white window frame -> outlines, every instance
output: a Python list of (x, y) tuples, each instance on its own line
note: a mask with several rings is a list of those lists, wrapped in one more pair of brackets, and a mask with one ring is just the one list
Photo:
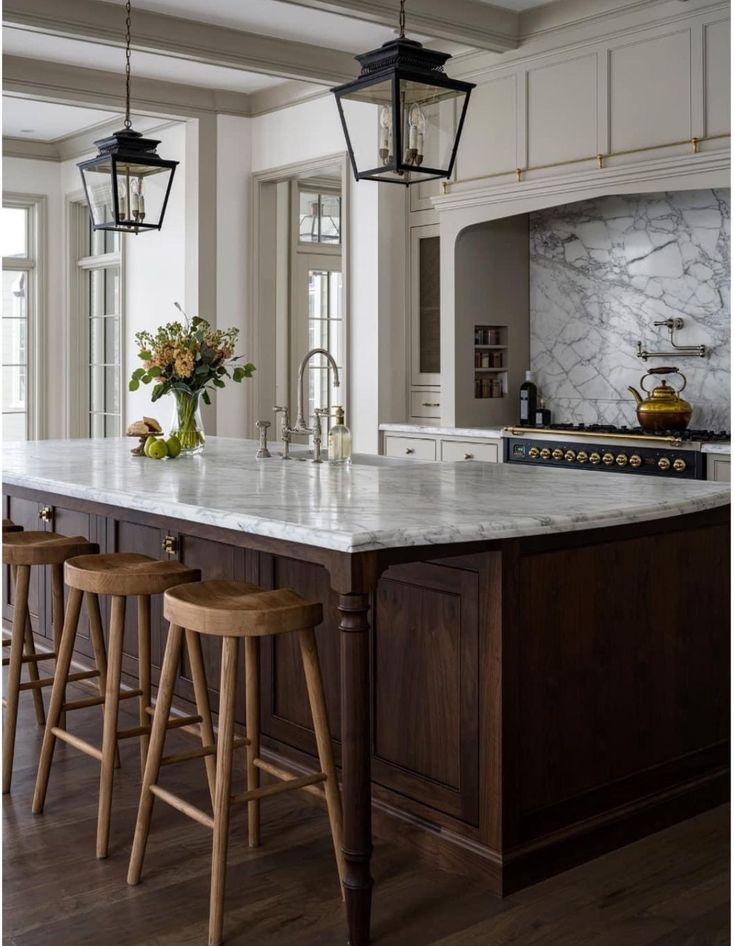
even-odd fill
[(14, 257), (3, 257), (3, 270), (25, 272), (28, 277), (27, 316), (27, 366), (26, 435), (28, 440), (41, 439), (45, 432), (45, 389), (43, 365), (44, 347), (43, 342), (44, 334), (42, 330), (45, 315), (43, 303), (46, 298), (45, 267), (46, 244), (47, 199), (45, 195), (27, 194), (12, 192), (3, 192), (3, 207), (29, 210), (27, 238), (28, 255), (22, 258)]
[(120, 380), (120, 436), (125, 432), (127, 422), (125, 370), (126, 366), (125, 297), (125, 240), (121, 235), (119, 252), (91, 256), (85, 255), (89, 230), (89, 211), (82, 191), (68, 196), (66, 201), (68, 294), (67, 307), (67, 431), (70, 438), (88, 438), (90, 407), (89, 376), (89, 315), (87, 309), (87, 275), (90, 271), (115, 265), (119, 266), (120, 280), (119, 316)]

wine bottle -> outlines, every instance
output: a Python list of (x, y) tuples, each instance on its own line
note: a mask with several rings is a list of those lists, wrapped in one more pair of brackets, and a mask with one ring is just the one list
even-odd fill
[(520, 387), (520, 426), (533, 426), (535, 421), (537, 398), (537, 387), (533, 379), (533, 372), (526, 371), (525, 376), (525, 380)]

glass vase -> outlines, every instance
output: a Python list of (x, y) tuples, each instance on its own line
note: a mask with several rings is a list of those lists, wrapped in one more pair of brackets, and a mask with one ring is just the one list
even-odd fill
[(187, 392), (181, 391), (173, 391), (174, 407), (169, 435), (176, 435), (181, 445), (181, 455), (195, 456), (204, 450), (205, 437), (200, 408), (200, 391)]

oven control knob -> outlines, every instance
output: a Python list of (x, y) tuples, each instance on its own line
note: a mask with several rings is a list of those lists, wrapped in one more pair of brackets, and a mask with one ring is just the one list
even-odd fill
[(540, 456), (540, 452), (538, 448), (533, 447), (529, 449), (528, 455), (530, 459), (535, 459)]
[(589, 458), (588, 454), (584, 451), (580, 451), (576, 456), (577, 462), (582, 464), (586, 463)]
[(602, 462), (606, 465), (612, 465), (614, 462), (614, 457), (612, 453), (606, 452), (602, 457)]
[(625, 467), (628, 463), (628, 459), (627, 455), (621, 453), (617, 455), (615, 459), (615, 463), (621, 468)]
[(597, 465), (601, 462), (601, 458), (600, 453), (594, 452), (590, 454), (589, 460), (591, 464)]
[(552, 455), (550, 448), (542, 448), (540, 452), (540, 457), (544, 460), (548, 460)]
[(658, 466), (661, 471), (666, 471), (670, 469), (671, 465), (671, 461), (666, 457), (661, 457), (658, 461)]
[(675, 471), (680, 472), (684, 471), (686, 469), (687, 465), (685, 460), (681, 458), (676, 458), (673, 463), (673, 467)]
[(567, 450), (564, 455), (565, 460), (569, 462), (573, 462), (576, 458), (576, 453), (572, 450)]
[(641, 466), (642, 460), (640, 456), (636, 454), (632, 454), (629, 461), (631, 467), (637, 468)]
[(558, 461), (562, 460), (564, 455), (562, 449), (557, 448), (552, 451), (552, 456), (554, 460)]

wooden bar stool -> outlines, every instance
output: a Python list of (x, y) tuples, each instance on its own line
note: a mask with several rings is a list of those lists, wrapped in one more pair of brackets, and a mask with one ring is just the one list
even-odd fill
[[(66, 562), (63, 576), (70, 590), (59, 653), (57, 674), (52, 691), (33, 800), (33, 813), (40, 814), (43, 810), (56, 741), (60, 739), (101, 762), (96, 851), (98, 859), (108, 855), (114, 767), (119, 740), (132, 737), (140, 738), (141, 774), (144, 769), (153, 714), (150, 671), (151, 595), (160, 594), (180, 583), (198, 581), (201, 572), (176, 561), (160, 561), (139, 553), (81, 555)], [(112, 595), (108, 664), (102, 650), (105, 682), (104, 695), (70, 704), (64, 702), (65, 685), (74, 675), (69, 674), (82, 600), (85, 595), (93, 638), (103, 635), (98, 595)], [(214, 739), (205, 681), (201, 649), (197, 639), (188, 650), (199, 714), (194, 716), (168, 718), (170, 703), (169, 699), (165, 723), (170, 728), (202, 724), (200, 733), (203, 744), (212, 744)], [(139, 679), (137, 689), (121, 689), (122, 661), (126, 599), (137, 596)], [(71, 707), (101, 705), (103, 709), (102, 750), (67, 731), (61, 720), (62, 711)], [(119, 700), (139, 697), (139, 727), (118, 730)], [(209, 767), (210, 789), (213, 795), (215, 768), (213, 758)]]
[[(314, 629), (322, 620), (322, 604), (306, 601), (290, 590), (264, 591), (253, 584), (216, 580), (175, 587), (164, 594), (164, 616), (171, 622), (165, 654), (127, 881), (135, 886), (140, 880), (155, 796), (214, 831), (210, 893), (209, 946), (218, 946), (222, 942), (226, 863), (231, 803), (248, 803), (249, 841), (251, 847), (259, 845), (260, 798), (302, 788), (326, 800), (339, 877), (344, 878), (341, 801), (335, 770)], [(163, 752), (168, 715), (184, 637), (207, 635), (223, 637), (220, 693), (219, 730), (216, 748), (216, 783), (212, 816), (157, 785), (161, 765), (166, 762)], [(321, 770), (311, 775), (296, 777), (259, 757), (259, 637), (292, 632), (298, 633)], [(245, 638), (247, 760), (247, 791), (231, 795), (234, 722), (239, 638)], [(260, 770), (278, 778), (278, 782), (259, 787)], [(324, 782), (324, 794), (314, 786)]]
[[(56, 659), (58, 668), (58, 656), (63, 620), (63, 563), (72, 556), (97, 551), (98, 547), (82, 536), (68, 537), (57, 533), (37, 531), (3, 531), (3, 564), (11, 565), (11, 574), (15, 587), (15, 602), (10, 643), (10, 657), (2, 660), (9, 668), (3, 741), (3, 793), (10, 792), (20, 691), (33, 689), (37, 720), (43, 725), (43, 703), (40, 689), (53, 684), (55, 677), (39, 678), (37, 663), (44, 660)], [(50, 566), (52, 570), (52, 604), (54, 639), (54, 651), (35, 653), (29, 611), (30, 569), (35, 566)], [(84, 679), (99, 676), (99, 669), (72, 674), (70, 679)], [(30, 680), (21, 683), (21, 670), (24, 663), (28, 664)]]

